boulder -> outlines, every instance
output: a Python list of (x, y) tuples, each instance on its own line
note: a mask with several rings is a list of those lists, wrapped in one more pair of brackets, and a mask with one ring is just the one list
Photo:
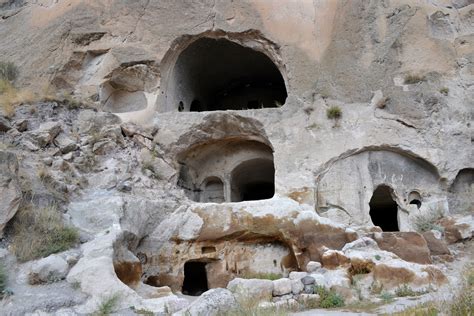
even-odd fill
[(282, 279), (274, 280), (273, 283), (273, 295), (276, 296), (280, 296), (288, 294), (292, 292), (292, 289), (291, 280), (287, 278), (280, 278)]
[(349, 263), (349, 259), (345, 256), (343, 252), (336, 250), (329, 250), (325, 252), (324, 252), (321, 258), (322, 263), (325, 268), (332, 269), (345, 265)]
[(21, 202), (22, 194), (18, 179), (18, 162), (15, 154), (4, 151), (0, 151), (0, 227), (0, 237), (2, 237), (4, 228), (8, 222), (16, 213)]
[(305, 276), (305, 277), (301, 279), (301, 282), (305, 285), (310, 285), (315, 283), (315, 281), (314, 277), (310, 276)]
[(446, 241), (450, 244), (472, 237), (474, 232), (474, 215), (468, 215), (466, 216), (448, 217), (440, 220), (439, 223), (444, 229)]
[(292, 293), (296, 295), (300, 293), (304, 290), (304, 284), (300, 281), (302, 280), (297, 279), (295, 280), (291, 280), (291, 289)]
[(431, 263), (430, 251), (426, 241), (420, 233), (412, 232), (385, 232), (381, 233), (375, 233), (374, 238), (381, 250), (382, 249), (394, 253), (404, 260), (422, 264), (427, 264)]
[(28, 133), (29, 138), (33, 140), (39, 147), (44, 147), (52, 142), (61, 131), (62, 129), (60, 122), (49, 121), (51, 122), (46, 122), (41, 124), (37, 129), (32, 131)]
[(55, 138), (54, 143), (61, 151), (61, 153), (66, 154), (77, 149), (78, 146), (76, 142), (64, 133), (61, 133)]
[(442, 236), (440, 232), (436, 233), (432, 231), (428, 231), (428, 232), (423, 233), (423, 237), (424, 237), (427, 243), (429, 249), (432, 256), (435, 255), (449, 255), (451, 254), (448, 248), (447, 244), (445, 240)]
[(321, 262), (309, 261), (306, 266), (306, 270), (308, 273), (312, 273), (317, 271), (317, 270), (321, 268)]
[(6, 132), (12, 128), (9, 120), (3, 116), (0, 116), (0, 132)]
[(105, 155), (110, 153), (116, 148), (116, 144), (110, 140), (109, 139), (105, 139), (95, 143), (92, 150), (94, 154), (99, 155)]
[(121, 120), (119, 117), (111, 113), (103, 112), (98, 112), (91, 110), (84, 110), (79, 113), (78, 118), (77, 128), (80, 133), (96, 133), (100, 131), (104, 126), (109, 125), (120, 124)]
[[(273, 291), (273, 283), (271, 280), (255, 279), (245, 279), (237, 278), (229, 282), (227, 288), (238, 297), (243, 298), (253, 298), (260, 301), (270, 301), (272, 297)], [(291, 290), (291, 284), (290, 286), (290, 292)]]
[(237, 302), (231, 291), (221, 288), (217, 288), (209, 290), (204, 293), (192, 303), (184, 310), (179, 312), (178, 315), (203, 316), (221, 315), (222, 314), (237, 307)]
[(52, 283), (66, 278), (67, 274), (69, 270), (69, 266), (67, 262), (63, 258), (58, 255), (51, 255), (47, 257), (34, 262), (31, 267), (30, 271), (28, 275), (28, 282), (33, 285), (43, 283)]
[(124, 123), (120, 126), (122, 130), (123, 134), (129, 137), (133, 137), (135, 135), (140, 135), (151, 140), (153, 139), (153, 136), (142, 127), (132, 123), (128, 122)]
[(342, 249), (343, 253), (344, 252), (350, 249), (361, 249), (359, 248), (367, 249), (365, 248), (379, 249), (377, 242), (373, 239), (368, 237), (362, 237), (352, 242), (346, 244)]
[(390, 259), (382, 263), (376, 264), (373, 270), (373, 279), (383, 285), (385, 289), (394, 288), (407, 284), (413, 288), (425, 288), (439, 286), (447, 282), (445, 275), (437, 268), (431, 265), (422, 265), (408, 262), (398, 259)]
[(348, 274), (346, 269), (338, 269), (336, 270), (328, 270), (324, 275), (325, 282), (327, 287), (330, 288), (334, 286), (339, 286), (349, 288), (351, 285), (351, 280)]
[(292, 271), (291, 273), (290, 271), (289, 278), (291, 280), (299, 280), (306, 276), (307, 276), (307, 274), (309, 273), (305, 272)]

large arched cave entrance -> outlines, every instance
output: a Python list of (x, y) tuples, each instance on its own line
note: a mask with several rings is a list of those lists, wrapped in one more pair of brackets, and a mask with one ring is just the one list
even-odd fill
[(393, 200), (392, 195), (392, 189), (385, 185), (380, 185), (375, 190), (371, 199), (369, 203), (370, 209), (370, 214), (373, 224), (380, 227), (384, 231), (399, 231), (398, 220), (398, 207), (397, 203)]
[(287, 95), (284, 79), (278, 68), (266, 54), (223, 38), (218, 39), (203, 37), (194, 41), (180, 53), (172, 70), (166, 91), (166, 110), (196, 111), (236, 110), (278, 107), (285, 103)]

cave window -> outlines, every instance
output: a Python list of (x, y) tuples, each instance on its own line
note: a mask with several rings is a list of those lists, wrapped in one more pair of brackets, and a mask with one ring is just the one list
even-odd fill
[(369, 203), (370, 209), (370, 214), (373, 224), (380, 227), (384, 232), (399, 231), (397, 214), (398, 216), (398, 207), (397, 203), (393, 200), (392, 195), (392, 189), (385, 185), (381, 185), (376, 188), (371, 199)]
[(248, 47), (243, 46), (227, 39), (217, 39), (204, 37), (193, 42), (184, 49), (178, 57), (172, 71), (167, 90), (171, 92), (166, 98), (168, 103), (172, 104), (180, 99), (192, 103), (189, 111), (240, 110), (245, 109), (270, 108), (285, 103), (287, 96), (286, 86), (283, 77), (278, 68), (266, 54)]
[(413, 191), (409, 194), (408, 201), (409, 199), (409, 204), (414, 205), (416, 205), (418, 209), (420, 208), (422, 204), (421, 199), (422, 201), (421, 196), (418, 192), (414, 191)]
[(274, 178), (275, 170), (272, 160), (258, 158), (243, 162), (232, 171), (231, 181), (232, 202), (248, 201), (253, 200), (260, 200), (272, 198), (274, 194)]
[(204, 184), (201, 193), (201, 202), (208, 202), (221, 203), (225, 201), (224, 194), (224, 185), (222, 181), (218, 178), (216, 177), (210, 177), (204, 181)]
[(206, 262), (187, 261), (184, 266), (184, 279), (182, 289), (182, 293), (186, 295), (196, 296), (200, 295), (208, 290), (208, 284), (206, 268)]
[(184, 105), (182, 101), (179, 102), (178, 111), (181, 112), (184, 110)]

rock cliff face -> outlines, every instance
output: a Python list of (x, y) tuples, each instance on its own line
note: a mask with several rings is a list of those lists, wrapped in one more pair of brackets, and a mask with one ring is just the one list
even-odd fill
[[(472, 117), (474, 106), (474, 4), (470, 0), (296, 1), (178, 1), (0, 0), (0, 62), (13, 62), (18, 68), (17, 88), (39, 93), (46, 90), (68, 97), (16, 104), (13, 111), (0, 106), (0, 180), (0, 235), (9, 220), (3, 245), (7, 248), (15, 231), (15, 213), (27, 202), (36, 206), (57, 205), (67, 223), (78, 229), (81, 245), (73, 260), (64, 253), (44, 262), (61, 262), (61, 280), (49, 287), (75, 285), (86, 294), (63, 292), (76, 299), (58, 301), (45, 306), (31, 302), (22, 307), (27, 311), (86, 313), (93, 312), (104, 298), (121, 295), (120, 309), (133, 306), (156, 312), (190, 312), (197, 315), (204, 305), (211, 314), (234, 305), (243, 288), (263, 286), (274, 304), (304, 304), (316, 284), (331, 288), (352, 301), (354, 274), (363, 274), (362, 292), (379, 283), (389, 290), (406, 283), (425, 292), (450, 282), (433, 263), (453, 260), (445, 239), (453, 244), (473, 235), (473, 150)], [(5, 255), (18, 291), (4, 307), (12, 314), (23, 297), (32, 297), (25, 287), (30, 263), (17, 264), (11, 255)], [(197, 294), (229, 284), (229, 290), (211, 290), (192, 305), (172, 293)], [(281, 282), (247, 282), (238, 279), (264, 276), (280, 276)], [(33, 263), (46, 276), (51, 264)], [(292, 271), (301, 271), (301, 278), (291, 278)], [(323, 269), (310, 268), (321, 262)]]

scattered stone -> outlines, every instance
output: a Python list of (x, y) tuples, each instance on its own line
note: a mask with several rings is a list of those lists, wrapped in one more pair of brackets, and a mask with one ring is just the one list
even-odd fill
[(67, 262), (61, 257), (57, 255), (51, 255), (33, 263), (30, 271), (28, 276), (28, 280), (30, 284), (51, 283), (56, 282), (65, 278), (69, 270), (69, 266)]
[(116, 189), (122, 192), (130, 192), (132, 189), (132, 183), (129, 181), (122, 181), (118, 183)]
[(84, 110), (79, 113), (78, 118), (78, 131), (81, 133), (86, 133), (90, 134), (95, 132), (96, 133), (100, 132), (100, 131), (104, 126), (109, 125), (120, 124), (121, 121), (119, 117), (111, 113), (105, 112), (98, 112), (90, 110)]
[(312, 273), (317, 271), (317, 270), (321, 268), (321, 262), (309, 261), (306, 266), (306, 270), (308, 273)]
[(54, 144), (60, 149), (61, 153), (66, 154), (77, 149), (78, 147), (77, 143), (72, 139), (69, 137), (64, 133), (60, 133), (54, 140)]
[(311, 276), (306, 276), (302, 278), (301, 281), (304, 285), (310, 285), (315, 283), (315, 279)]
[(42, 160), (45, 165), (47, 166), (51, 166), (53, 162), (53, 159), (50, 157), (44, 157), (46, 158), (42, 158), (44, 159)]
[(19, 167), (16, 155), (10, 152), (0, 150), (0, 223), (0, 237), (2, 237), (4, 228), (8, 222), (16, 213), (20, 204), (22, 196), (22, 192), (19, 184), (18, 175), (18, 169)]
[(426, 241), (420, 233), (412, 232), (385, 232), (381, 233), (375, 233), (374, 238), (380, 248), (380, 249), (395, 253), (397, 255), (401, 258), (407, 261), (424, 264), (429, 264), (431, 261), (430, 251)]
[(446, 241), (442, 236), (440, 232), (435, 231), (430, 231), (423, 233), (423, 237), (424, 237), (427, 243), (431, 255), (449, 255), (451, 254), (449, 249), (448, 248)]
[(342, 266), (346, 265), (349, 263), (349, 259), (345, 256), (343, 252), (336, 250), (329, 250), (325, 252), (324, 252), (322, 256), (321, 257), (322, 263), (325, 268), (332, 269)]
[(302, 272), (292, 271), (291, 273), (290, 271), (289, 278), (291, 280), (299, 280), (306, 276), (307, 276), (308, 273), (306, 272)]
[(218, 288), (209, 290), (204, 293), (187, 307), (185, 310), (178, 313), (181, 315), (186, 315), (207, 316), (220, 315), (225, 312), (231, 310), (237, 306), (237, 302), (233, 295), (231, 291), (221, 288)]
[(9, 120), (6, 118), (2, 116), (0, 116), (0, 132), (6, 132), (12, 128), (12, 127)]
[(73, 157), (72, 153), (70, 151), (69, 153), (62, 156), (62, 158), (66, 161), (72, 161)]
[(280, 278), (282, 279), (274, 280), (273, 283), (273, 295), (276, 296), (280, 296), (288, 294), (292, 292), (292, 289), (291, 280), (287, 278)]
[(26, 119), (20, 119), (14, 123), (15, 128), (20, 132), (25, 132), (28, 128), (28, 120)]
[(312, 285), (304, 285), (304, 290), (302, 291), (306, 294), (313, 294), (314, 292), (314, 284), (310, 284)]
[(474, 215), (468, 215), (460, 217), (461, 216), (443, 218), (438, 222), (444, 229), (445, 236), (446, 240), (449, 244), (452, 244), (465, 239), (473, 237), (474, 231)]
[(294, 279), (296, 280), (291, 280), (291, 289), (292, 293), (296, 295), (297, 294), (301, 293), (304, 289), (304, 285), (301, 281), (300, 279)]
[(46, 122), (41, 124), (38, 129), (28, 132), (28, 136), (33, 140), (34, 140), (37, 145), (42, 148), (49, 144), (53, 142), (53, 141), (60, 132), (62, 128), (60, 123), (51, 121), (52, 122)]
[(148, 149), (151, 150), (153, 149), (153, 141), (140, 135), (134, 135), (132, 139), (133, 141), (139, 145)]
[(350, 243), (348, 243), (342, 248), (342, 252), (344, 252), (350, 249), (369, 248), (375, 249), (379, 249), (377, 242), (373, 239), (368, 237), (362, 237)]
[[(273, 291), (273, 283), (271, 280), (255, 279), (246, 279), (236, 278), (228, 283), (227, 288), (237, 296), (244, 298), (248, 298), (250, 297), (260, 301), (270, 301), (272, 297)], [(291, 290), (291, 284), (290, 286), (290, 292)]]
[(121, 126), (122, 131), (125, 135), (129, 137), (133, 137), (135, 135), (140, 135), (148, 139), (152, 140), (153, 138), (152, 134), (145, 131), (144, 128), (132, 123), (122, 123)]
[(100, 155), (104, 155), (109, 154), (115, 149), (116, 145), (116, 144), (111, 141), (107, 139), (95, 143), (92, 150), (94, 154)]

